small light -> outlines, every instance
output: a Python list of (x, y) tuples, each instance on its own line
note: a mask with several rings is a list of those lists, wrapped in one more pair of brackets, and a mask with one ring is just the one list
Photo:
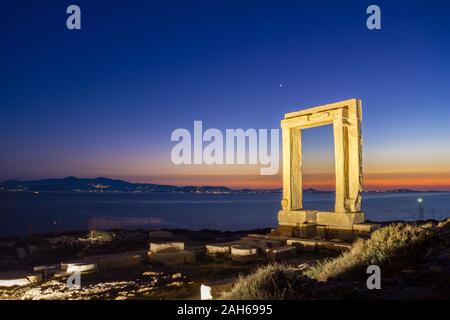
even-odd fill
[(418, 198), (417, 201), (418, 203), (422, 203), (423, 201), (423, 199), (422, 198)]
[(211, 300), (213, 298), (211, 294), (211, 289), (213, 289), (209, 286), (207, 286), (202, 284), (200, 289), (201, 291), (201, 300)]

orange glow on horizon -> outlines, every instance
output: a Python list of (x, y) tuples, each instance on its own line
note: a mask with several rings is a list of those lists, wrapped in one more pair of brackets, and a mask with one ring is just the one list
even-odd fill
[[(226, 175), (222, 176), (216, 175), (200, 175), (196, 176), (162, 176), (150, 178), (132, 179), (131, 180), (161, 184), (166, 184), (184, 186), (225, 186), (230, 188), (239, 189), (251, 188), (252, 189), (276, 189), (282, 187), (282, 178), (280, 175), (272, 176), (248, 175)], [(370, 191), (396, 189), (435, 190), (450, 191), (450, 175), (443, 175), (440, 177), (428, 177), (419, 175), (415, 177), (407, 176), (384, 177), (379, 175), (372, 175), (368, 174), (364, 181), (364, 191)], [(304, 189), (311, 188), (322, 190), (335, 190), (335, 183), (334, 179), (322, 177), (317, 177), (314, 179), (310, 179), (306, 176), (303, 187)]]

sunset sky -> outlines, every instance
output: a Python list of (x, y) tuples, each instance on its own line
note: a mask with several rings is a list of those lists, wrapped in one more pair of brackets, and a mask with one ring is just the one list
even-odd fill
[[(238, 188), (281, 188), (281, 167), (277, 176), (260, 176), (259, 165), (177, 166), (171, 163), (170, 153), (174, 143), (169, 140), (175, 128), (193, 129), (193, 120), (202, 120), (205, 128), (267, 128), (278, 128), (284, 113), (355, 97), (363, 101), (363, 152), (365, 190), (401, 188), (450, 190), (450, 5), (448, 1), (435, 2), (432, 6), (426, 1), (376, 1), (382, 11), (382, 29), (373, 31), (366, 29), (366, 8), (372, 1), (248, 1), (219, 0), (211, 1), (80, 1), (11, 1), (0, 9), (0, 181), (8, 179), (33, 179), (70, 176), (89, 177), (104, 176), (132, 181), (184, 185), (222, 185)], [(333, 140), (331, 127), (306, 129), (303, 137), (305, 160), (305, 187), (333, 189)], [(66, 27), (66, 7), (73, 3), (80, 5), (82, 14), (82, 30), (70, 32)]]

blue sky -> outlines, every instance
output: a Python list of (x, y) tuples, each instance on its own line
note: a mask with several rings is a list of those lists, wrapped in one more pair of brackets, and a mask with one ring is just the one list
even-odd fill
[[(224, 179), (222, 168), (175, 168), (170, 162), (170, 133), (178, 127), (192, 128), (193, 120), (203, 120), (205, 127), (226, 128), (277, 128), (284, 113), (308, 107), (356, 97), (363, 99), (364, 163), (368, 181), (385, 181), (392, 176), (401, 185), (415, 184), (427, 188), (433, 180), (439, 188), (450, 188), (450, 149), (448, 144), (450, 111), (450, 37), (449, 3), (445, 1), (169, 1), (132, 1), (3, 1), (0, 16), (1, 31), (0, 72), (0, 179), (22, 179), (72, 175), (83, 176), (114, 176), (136, 181), (170, 182), (177, 184), (230, 183), (244, 175), (255, 175), (254, 168), (231, 169), (226, 173), (234, 178)], [(79, 4), (82, 14), (82, 30), (70, 31), (65, 27), (66, 7), (71, 4)], [(329, 137), (325, 129), (304, 141), (319, 159), (323, 154), (332, 157), (323, 144)], [(379, 4), (382, 14), (382, 30), (371, 31), (366, 28), (366, 7), (371, 4)], [(264, 181), (261, 176), (254, 179), (262, 185), (278, 185), (279, 176)], [(311, 175), (326, 171), (329, 165), (311, 167)], [(208, 179), (201, 178), (207, 171)]]

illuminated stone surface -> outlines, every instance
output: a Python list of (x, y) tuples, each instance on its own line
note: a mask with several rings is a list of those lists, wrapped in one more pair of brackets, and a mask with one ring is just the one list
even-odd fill
[(86, 262), (95, 263), (99, 270), (105, 270), (114, 269), (127, 268), (139, 266), (142, 262), (142, 255), (138, 253), (130, 252), (132, 253), (125, 253), (111, 254), (91, 256), (85, 258)]
[(318, 248), (318, 244), (316, 240), (296, 239), (291, 239), (287, 240), (287, 245), (293, 246), (300, 252), (312, 252), (317, 250)]
[(27, 285), (38, 282), (42, 280), (42, 275), (40, 274), (29, 274), (24, 271), (13, 271), (11, 272), (6, 272), (0, 273), (0, 287), (5, 287), (22, 286)]
[(167, 252), (163, 252), (153, 253), (149, 252), (148, 257), (151, 262), (161, 263), (161, 264), (170, 266), (171, 265), (188, 264), (192, 264), (196, 262), (196, 257), (194, 252), (186, 250), (181, 250), (179, 251)]
[(283, 245), (283, 241), (278, 240), (264, 239), (251, 237), (247, 236), (248, 237), (243, 237), (242, 236), (241, 241), (245, 243), (242, 244), (255, 245), (257, 246), (264, 252), (266, 249), (279, 247)]
[(84, 260), (75, 260), (73, 261), (62, 262), (61, 265), (61, 271), (63, 271), (67, 274), (71, 274), (75, 272), (82, 272), (80, 273), (88, 272), (92, 272), (97, 270), (97, 264), (94, 262), (92, 262)]
[(247, 237), (243, 237), (241, 240), (223, 243), (207, 244), (206, 247), (207, 253), (213, 255), (230, 255), (231, 253), (231, 247), (237, 245), (248, 245), (257, 247), (262, 246), (264, 245), (257, 242), (262, 239), (255, 239), (248, 236)]
[(364, 222), (364, 217), (363, 213), (359, 212), (355, 213), (346, 213), (346, 214), (331, 212), (317, 212), (317, 222), (319, 225), (332, 226), (340, 226), (338, 227), (352, 226), (356, 224)]
[(256, 260), (257, 260), (258, 254), (258, 248), (257, 246), (247, 245), (233, 245), (231, 248), (231, 256), (233, 261), (246, 263), (248, 262), (252, 262)]
[(184, 247), (184, 242), (177, 241), (173, 241), (171, 242), (151, 242), (150, 245), (150, 250), (152, 253), (163, 252), (168, 252), (173, 251), (184, 250), (185, 246)]
[(228, 242), (226, 243), (207, 244), (206, 246), (206, 249), (208, 254), (231, 254), (231, 246), (237, 244), (237, 242)]
[[(316, 222), (324, 225), (351, 226), (356, 223), (364, 223), (364, 216), (361, 212), (362, 172), (362, 147), (361, 124), (362, 115), (361, 100), (357, 99), (352, 99), (286, 114), (281, 122), (283, 150), (283, 194), (281, 203), (282, 209), (278, 215), (279, 226), (295, 226), (310, 222)], [(302, 156), (301, 131), (304, 129), (333, 124), (336, 186), (335, 212), (327, 217), (328, 213), (323, 213), (312, 210), (303, 210), (302, 195)]]
[(284, 246), (276, 248), (271, 248), (266, 250), (266, 257), (273, 260), (277, 260), (284, 259), (292, 257), (296, 255), (296, 248), (293, 246)]
[(39, 273), (41, 274), (44, 280), (47, 280), (49, 276), (51, 276), (55, 274), (56, 272), (60, 271), (60, 265), (58, 264), (56, 265), (46, 265), (36, 266), (33, 268), (34, 272)]

